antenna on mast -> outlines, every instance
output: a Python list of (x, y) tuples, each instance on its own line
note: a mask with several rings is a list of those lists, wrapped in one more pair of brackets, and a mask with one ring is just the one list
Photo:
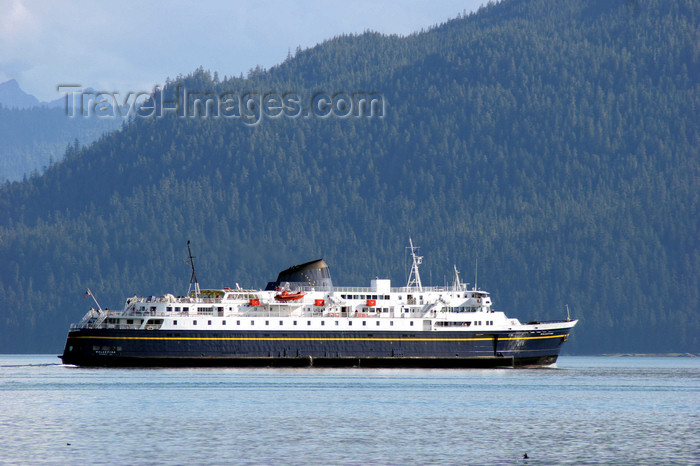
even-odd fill
[(462, 284), (459, 276), (459, 272), (456, 266), (456, 264), (453, 265), (454, 269), (454, 280), (453, 287), (456, 291), (460, 291), (464, 289), (463, 284)]
[(569, 322), (571, 321), (569, 310), (568, 304), (566, 304), (567, 316), (567, 317), (566, 321)]
[(475, 260), (475, 280), (473, 290), (476, 291), (477, 289), (478, 268), (478, 255), (477, 258)]
[(413, 262), (406, 288), (409, 288), (413, 286), (417, 288), (419, 291), (422, 290), (422, 285), (419, 273), (419, 266), (422, 262), (423, 257), (416, 254), (418, 247), (414, 247), (412, 241), (411, 237), (409, 235), (409, 240), (411, 253)]
[(197, 298), (200, 293), (200, 289), (198, 281), (196, 274), (194, 262), (193, 260), (194, 258), (191, 253), (190, 245), (190, 241), (188, 239), (187, 244), (188, 252), (190, 264), (192, 270), (192, 274), (190, 280), (190, 282), (187, 295), (189, 296), (192, 290), (192, 286), (194, 285), (195, 298)]

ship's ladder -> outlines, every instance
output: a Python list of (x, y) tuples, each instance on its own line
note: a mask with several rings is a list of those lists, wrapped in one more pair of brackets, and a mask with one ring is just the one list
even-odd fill
[(427, 303), (422, 307), (420, 312), (425, 316), (428, 315), (432, 308), (437, 307), (438, 303), (438, 301), (432, 301), (434, 302), (429, 302)]
[(105, 321), (109, 314), (110, 313), (105, 310), (101, 311), (99, 311), (99, 314), (97, 320), (92, 324), (92, 328), (97, 328), (102, 325), (104, 321)]

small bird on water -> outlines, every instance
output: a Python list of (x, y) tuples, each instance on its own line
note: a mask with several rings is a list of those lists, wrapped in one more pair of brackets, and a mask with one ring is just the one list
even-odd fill
[(527, 453), (524, 453), (523, 458), (524, 459), (529, 459), (529, 457)]

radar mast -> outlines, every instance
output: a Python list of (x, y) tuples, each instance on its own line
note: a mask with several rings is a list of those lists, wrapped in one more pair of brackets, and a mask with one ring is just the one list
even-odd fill
[(422, 262), (423, 257), (416, 254), (418, 247), (414, 247), (412, 241), (411, 237), (409, 237), (410, 248), (413, 262), (411, 270), (406, 287), (409, 288), (414, 287), (418, 289), (416, 290), (422, 291), (422, 285), (419, 273), (419, 266)]
[(454, 290), (459, 291), (466, 289), (465, 285), (461, 282), (459, 275), (459, 272), (456, 266), (456, 264), (454, 264), (454, 281), (453, 286)]
[(195, 298), (199, 298), (198, 297), (200, 293), (200, 289), (198, 281), (196, 274), (194, 262), (193, 260), (194, 258), (191, 253), (190, 245), (190, 241), (188, 239), (187, 244), (189, 259), (190, 264), (192, 272), (189, 286), (187, 294), (189, 296), (192, 291), (194, 285), (194, 290)]

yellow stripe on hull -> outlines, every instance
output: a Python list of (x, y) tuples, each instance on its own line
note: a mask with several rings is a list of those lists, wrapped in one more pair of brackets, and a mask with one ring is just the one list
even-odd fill
[[(414, 341), (437, 342), (480, 341), (492, 341), (495, 337), (467, 338), (381, 338), (359, 337), (355, 338), (345, 337), (331, 337), (327, 338), (315, 337), (139, 337), (117, 336), (69, 336), (68, 339), (97, 339), (120, 340), (175, 340), (198, 341)], [(562, 334), (560, 335), (532, 336), (524, 337), (498, 337), (499, 341), (526, 340), (560, 338), (568, 338), (569, 334)]]

